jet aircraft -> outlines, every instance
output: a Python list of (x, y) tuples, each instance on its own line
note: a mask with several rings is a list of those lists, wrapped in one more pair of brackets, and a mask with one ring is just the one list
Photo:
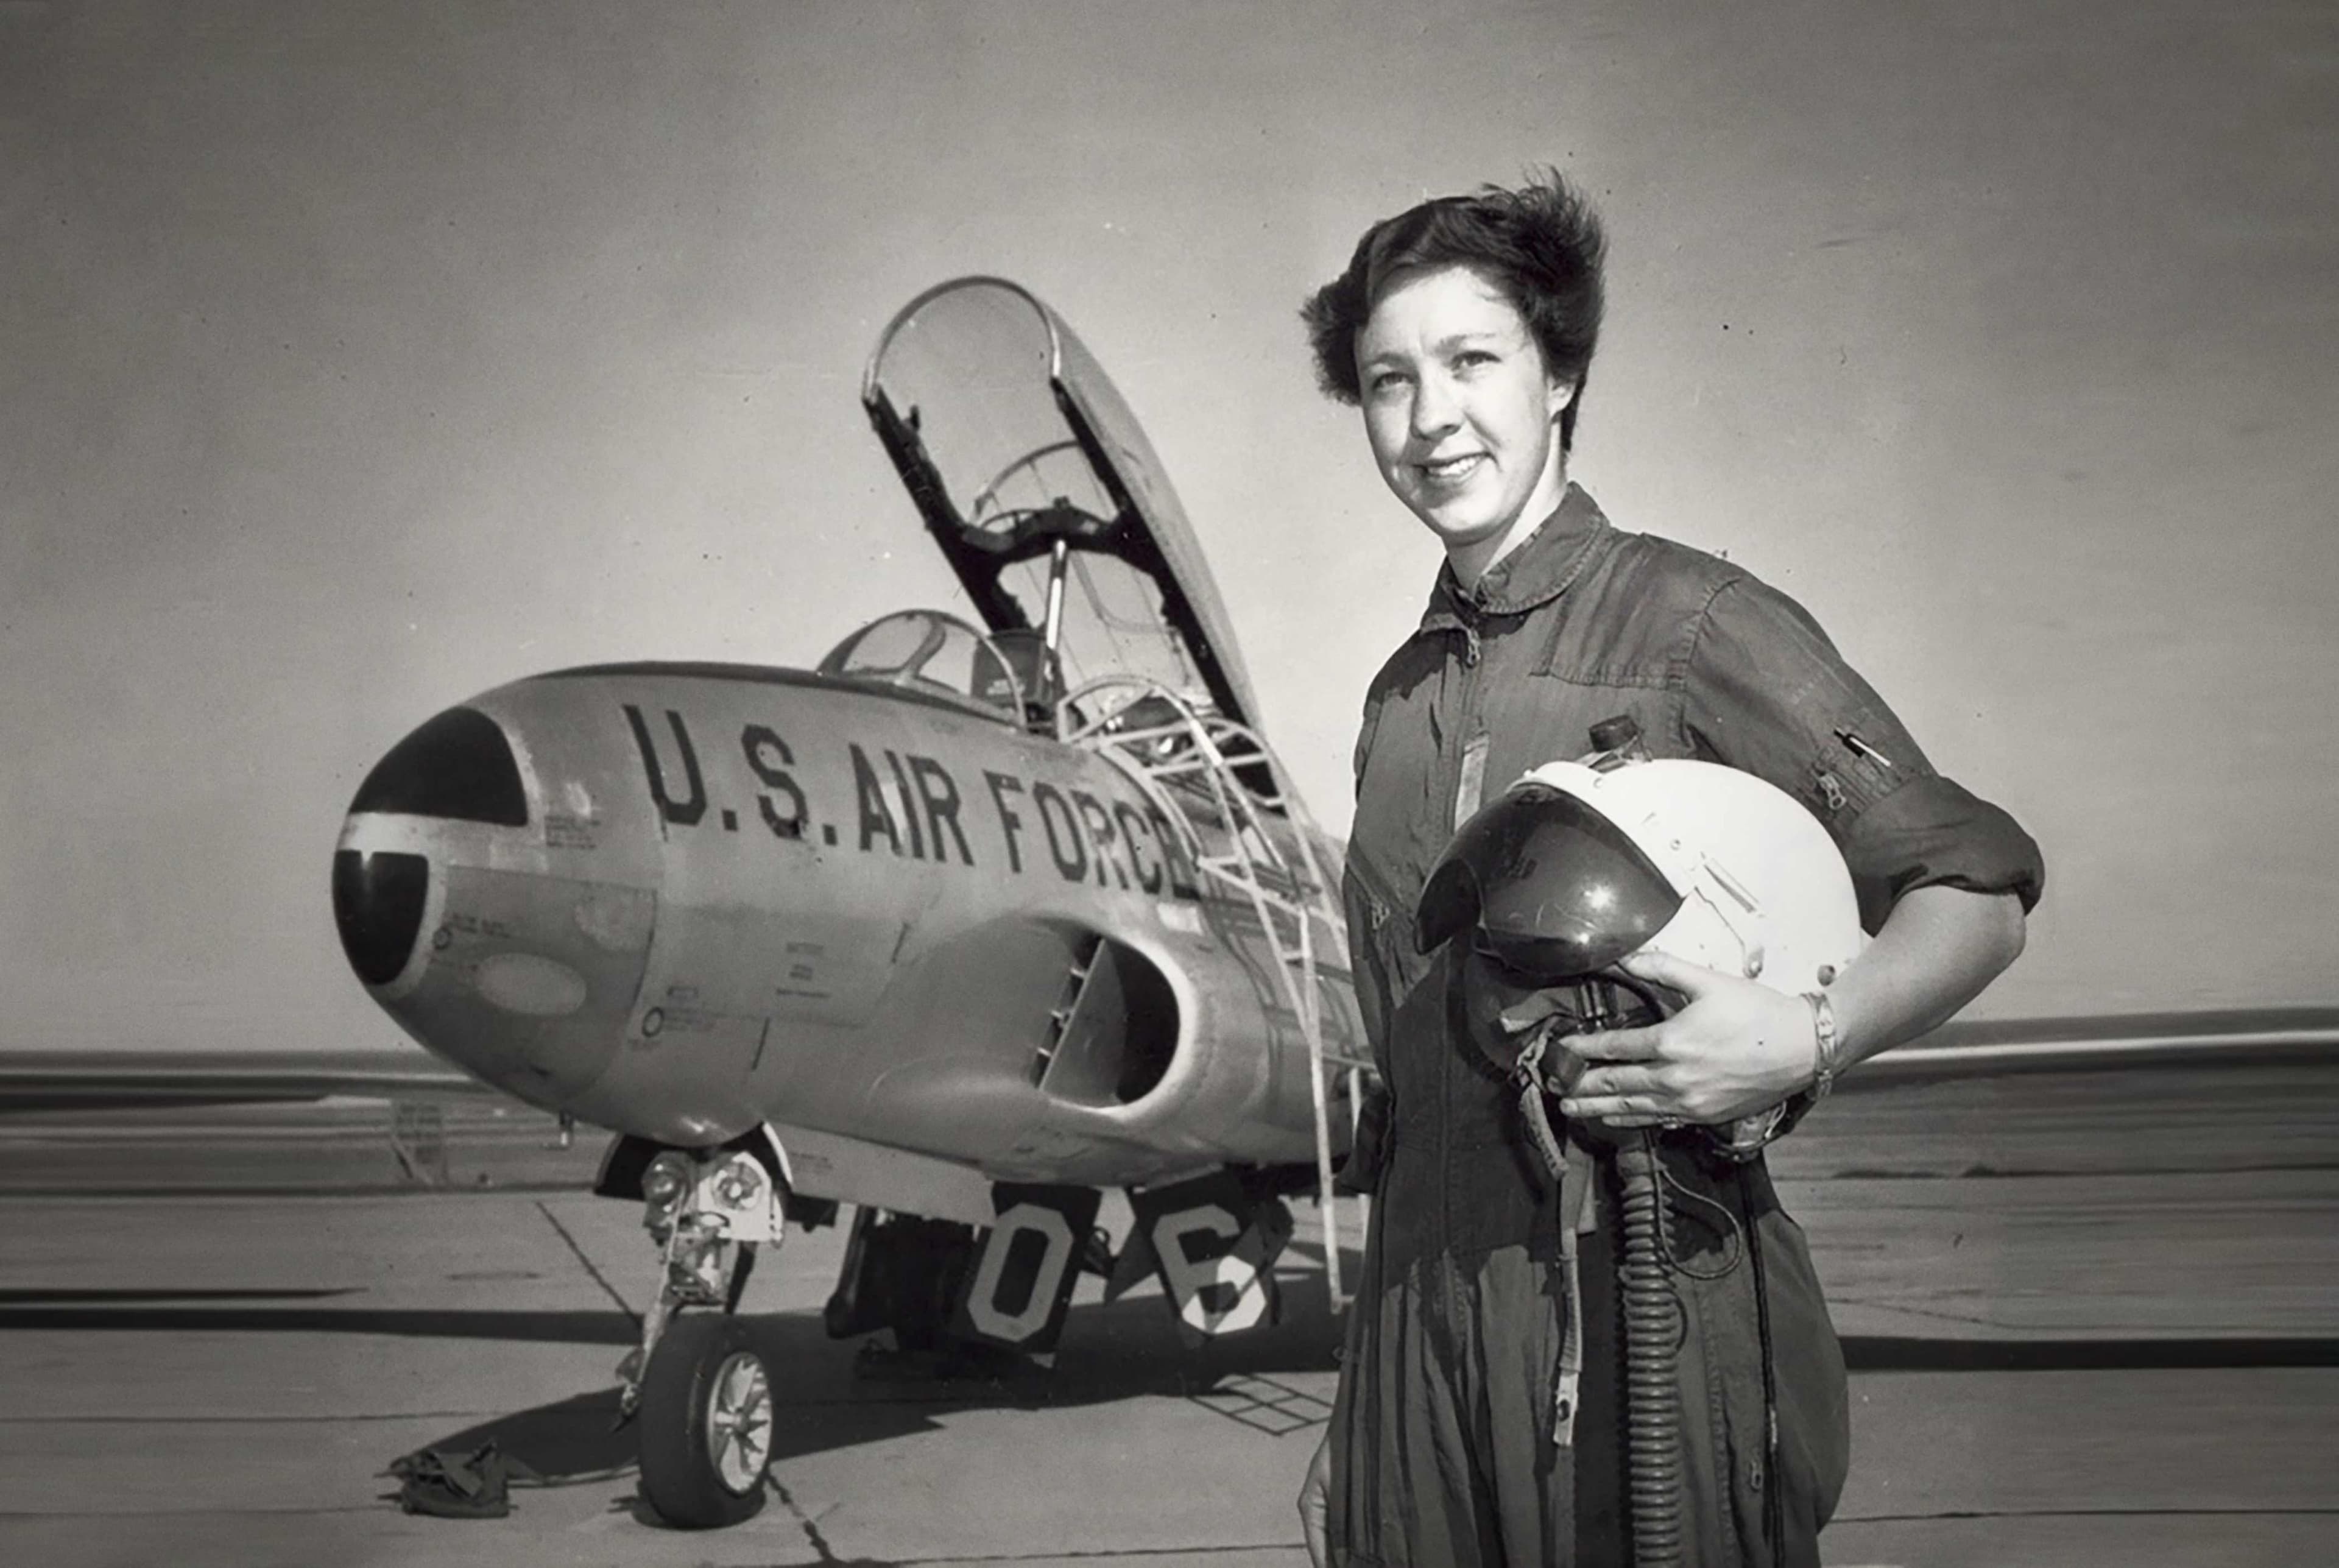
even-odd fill
[[(1001, 279), (949, 281), (913, 301), (883, 331), (861, 388), (869, 419), (981, 621), (931, 608), (888, 615), (850, 635), (811, 670), (650, 662), (563, 670), (502, 685), (427, 721), (382, 756), (352, 801), (332, 863), (333, 904), (349, 962), (377, 1002), (428, 1050), (526, 1102), (615, 1132), (596, 1190), (642, 1202), (664, 1281), (625, 1373), (649, 1502), (676, 1524), (723, 1524), (756, 1506), (771, 1443), (769, 1370), (727, 1316), (758, 1248), (854, 1205), (852, 1236), (827, 1320), (840, 1336), (885, 1328), (909, 1348), (967, 1343), (1045, 1353), (1084, 1265), (1125, 1286), (1150, 1270), (1187, 1331), (1215, 1336), (1261, 1324), (1275, 1311), (1271, 1267), (1292, 1226), (1282, 1196), (1327, 1187), (1346, 1148), (1364, 1050), (1337, 895), (1340, 848), (1312, 824), (1258, 727), (1256, 698), (1202, 555), (1140, 427), (1071, 329), (1031, 292)], [(1094, 1225), (1103, 1188), (1126, 1188), (1136, 1228), (1117, 1247)]]

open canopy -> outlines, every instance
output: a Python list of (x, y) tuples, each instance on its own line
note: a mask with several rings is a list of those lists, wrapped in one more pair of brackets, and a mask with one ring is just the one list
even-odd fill
[(1256, 702), (1209, 570), (1174, 493), (1137, 420), (1070, 328), (1031, 293), (1003, 279), (967, 278), (943, 284), (913, 300), (885, 329), (864, 380), (863, 402), (924, 520), (983, 619), (996, 632), (1043, 625), (1051, 555), (1061, 539), (1069, 555), (1060, 650), (1065, 678), (1074, 686), (1105, 674), (1141, 674), (1243, 725), (1256, 724)]

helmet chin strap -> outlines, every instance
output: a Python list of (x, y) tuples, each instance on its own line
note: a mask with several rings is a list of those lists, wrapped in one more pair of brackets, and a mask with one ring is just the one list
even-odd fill
[(1513, 1082), (1518, 1090), (1522, 1120), (1554, 1182), (1564, 1181), (1565, 1156), (1545, 1105), (1547, 1081), (1554, 1093), (1561, 1088), (1556, 1075), (1547, 1080), (1542, 1071), (1543, 1060), (1552, 1042), (1561, 1035), (1560, 1015), (1554, 1012), (1534, 1026), (1513, 1067)]

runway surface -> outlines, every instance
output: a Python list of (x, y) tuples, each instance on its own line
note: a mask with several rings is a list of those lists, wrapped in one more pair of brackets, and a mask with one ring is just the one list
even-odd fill
[[(548, 1123), (475, 1105), (391, 1149), (385, 1106), (25, 1119), (0, 1125), (0, 1190), (12, 1193), (0, 1260), (0, 1563), (54, 1564), (965, 1564), (1282, 1568), (1305, 1563), (1291, 1504), (1335, 1382), (1309, 1211), (1284, 1263), (1287, 1321), (1250, 1338), (1185, 1352), (1151, 1287), (1106, 1307), (1085, 1279), (1052, 1371), (943, 1386), (869, 1378), (818, 1324), (843, 1245), (839, 1228), (798, 1234), (755, 1274), (744, 1305), (775, 1373), (783, 1413), (773, 1497), (759, 1517), (725, 1533), (662, 1530), (637, 1504), (629, 1432), (614, 1431), (615, 1376), (653, 1277), (634, 1207), (582, 1195), (595, 1150), (548, 1149)], [(1773, 1168), (1810, 1234), (1854, 1372), (1855, 1471), (1824, 1547), (1830, 1564), (2272, 1564), (2339, 1561), (2339, 1502), (2330, 1480), (2339, 1394), (2339, 1068), (2075, 1075), (1841, 1097), (1782, 1148)], [(383, 1467), (403, 1452), (493, 1440), (545, 1474), (502, 1520), (449, 1522), (400, 1514)]]

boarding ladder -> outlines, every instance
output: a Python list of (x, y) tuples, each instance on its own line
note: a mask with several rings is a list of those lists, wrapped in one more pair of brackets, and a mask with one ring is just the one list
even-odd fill
[[(1091, 681), (1061, 699), (1057, 716), (1061, 738), (1106, 755), (1137, 782), (1177, 831), (1191, 862), (1215, 891), (1247, 902), (1266, 936), (1278, 988), (1301, 1032), (1309, 1057), (1319, 1208), (1328, 1290), (1334, 1312), (1344, 1307), (1329, 1132), (1327, 1074), (1335, 1069), (1347, 1073), (1351, 1111), (1360, 1103), (1366, 1060), (1328, 1051), (1323, 1032), (1319, 977), (1349, 980), (1345, 915), (1337, 898), (1337, 869), (1327, 864), (1312, 823), (1270, 749), (1256, 733), (1141, 676), (1110, 676)], [(1279, 845), (1269, 822), (1284, 823), (1289, 846)]]

